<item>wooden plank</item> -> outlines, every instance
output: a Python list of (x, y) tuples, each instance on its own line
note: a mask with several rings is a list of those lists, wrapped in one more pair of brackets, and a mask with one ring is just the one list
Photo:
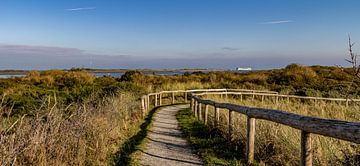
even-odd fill
[(301, 131), (301, 156), (300, 165), (303, 166), (312, 166), (312, 146), (310, 133), (309, 133), (305, 131)]
[(254, 161), (254, 154), (255, 136), (255, 118), (248, 117), (247, 120), (247, 135), (246, 152), (246, 159), (248, 164), (252, 164)]

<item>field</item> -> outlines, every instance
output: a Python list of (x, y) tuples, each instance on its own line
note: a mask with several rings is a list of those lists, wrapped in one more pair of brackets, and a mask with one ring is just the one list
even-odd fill
[[(139, 101), (141, 96), (147, 93), (164, 90), (207, 88), (231, 88), (264, 89), (276, 91), (282, 94), (289, 94), (305, 96), (342, 97), (359, 98), (359, 82), (353, 82), (351, 69), (341, 69), (336, 67), (314, 66), (310, 67), (292, 64), (283, 69), (243, 73), (221, 72), (188, 72), (183, 75), (168, 76), (152, 75), (145, 75), (138, 71), (129, 71), (120, 78), (104, 77), (96, 77), (81, 69), (66, 71), (55, 70), (38, 72), (31, 72), (25, 77), (5, 79), (0, 79), (0, 124), (1, 144), (0, 155), (2, 164), (32, 165), (88, 165), (93, 162), (97, 165), (108, 165), (118, 161), (116, 154), (121, 154), (123, 144), (138, 132), (142, 121)], [(299, 132), (293, 129), (263, 121), (259, 121), (258, 131), (261, 131), (256, 141), (257, 156), (257, 162), (279, 165), (296, 165), (298, 158), (298, 150)], [(241, 102), (235, 98), (228, 98), (226, 102), (258, 107), (279, 109), (300, 114), (353, 121), (359, 121), (360, 115), (357, 111), (359, 106), (346, 107), (341, 103), (317, 103), (294, 101), (287, 102), (283, 101), (276, 105), (269, 100), (263, 102), (248, 100)], [(319, 165), (330, 164), (357, 165), (359, 152), (358, 147), (345, 142), (316, 136), (314, 140), (316, 149), (315, 164)], [(232, 143), (240, 146), (244, 140), (244, 117), (238, 116), (236, 120), (242, 125), (237, 125), (235, 138)], [(224, 100), (213, 95), (212, 99), (220, 101)]]

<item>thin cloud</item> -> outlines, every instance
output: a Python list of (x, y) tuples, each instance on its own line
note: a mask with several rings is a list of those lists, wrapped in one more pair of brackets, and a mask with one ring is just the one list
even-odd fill
[(239, 50), (239, 48), (231, 47), (223, 47), (220, 49), (228, 51), (235, 51)]
[(81, 7), (79, 8), (74, 8), (64, 9), (67, 11), (78, 11), (89, 10), (93, 10), (97, 8), (95, 7)]
[(262, 24), (277, 24), (290, 23), (295, 21), (292, 20), (279, 20), (275, 21), (272, 21), (259, 23)]

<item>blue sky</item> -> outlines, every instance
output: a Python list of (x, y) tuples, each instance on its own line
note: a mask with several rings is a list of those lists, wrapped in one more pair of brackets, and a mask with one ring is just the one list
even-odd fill
[[(176, 68), (198, 67), (207, 68), (225, 68), (230, 69), (241, 66), (247, 66), (259, 69), (279, 68), (291, 63), (299, 63), (307, 65), (347, 65), (344, 60), (347, 56), (347, 34), (350, 33), (354, 41), (360, 41), (360, 25), (358, 8), (360, 4), (359, 0), (203, 0), (79, 0), (75, 1), (65, 0), (0, 0), (0, 69), (42, 69), (80, 67), (103, 68)], [(360, 44), (355, 46), (360, 49)]]

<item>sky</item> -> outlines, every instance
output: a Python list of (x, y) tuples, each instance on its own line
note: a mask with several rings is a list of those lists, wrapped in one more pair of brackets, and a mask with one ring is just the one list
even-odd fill
[[(307, 65), (337, 65), (348, 66), (345, 60), (348, 56), (347, 38), (349, 33), (354, 42), (360, 41), (360, 13), (358, 9), (360, 5), (360, 1), (356, 0), (105, 0), (0, 0), (0, 69), (29, 69), (33, 70), (60, 69), (75, 67), (98, 68), (154, 69), (177, 68), (210, 68), (233, 69), (237, 67), (251, 67), (255, 69), (266, 69), (281, 68), (291, 63), (297, 63)], [(355, 44), (355, 51), (360, 52), (360, 44)]]

